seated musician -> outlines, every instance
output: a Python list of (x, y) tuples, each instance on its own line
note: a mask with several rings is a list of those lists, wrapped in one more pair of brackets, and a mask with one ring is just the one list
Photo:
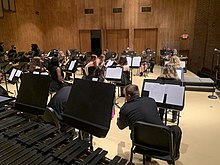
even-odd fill
[(161, 53), (160, 58), (160, 65), (163, 66), (165, 65), (165, 61), (169, 61), (170, 58), (172, 53), (172, 50), (169, 48), (164, 47), (160, 52)]
[(11, 48), (8, 52), (9, 55), (14, 54), (16, 54), (17, 53), (16, 48), (16, 46), (15, 45), (11, 45)]
[(48, 70), (42, 65), (40, 57), (36, 57), (38, 56), (34, 57), (30, 63), (29, 70), (32, 74), (34, 71), (41, 73), (42, 72), (48, 72)]
[[(139, 97), (139, 90), (137, 85), (129, 85), (125, 87), (124, 92), (125, 90), (125, 95), (126, 103), (121, 107), (117, 121), (117, 125), (119, 129), (123, 129), (127, 127), (127, 126), (131, 129), (133, 124), (138, 121), (159, 125), (164, 125), (159, 116), (156, 103), (153, 98), (145, 97)], [(181, 136), (182, 134), (181, 130), (178, 126), (174, 125), (175, 126), (169, 126), (169, 128), (173, 131), (174, 135), (174, 146), (175, 154), (179, 156), (179, 149), (181, 140)], [(150, 159), (148, 156), (147, 161), (151, 161), (151, 157)]]
[[(161, 74), (157, 79), (157, 81), (162, 84), (166, 84), (167, 83), (172, 84), (181, 85), (181, 81), (178, 77), (175, 67), (173, 65), (169, 65), (169, 64), (162, 68), (162, 70)], [(177, 118), (177, 113), (176, 111), (172, 111), (172, 122), (176, 122)], [(163, 120), (164, 113), (164, 109), (159, 108), (159, 111), (161, 120)]]
[(141, 77), (143, 75), (143, 71), (144, 72), (149, 68), (151, 73), (153, 73), (154, 65), (155, 65), (154, 56), (153, 52), (149, 49), (151, 48), (147, 48), (147, 49), (142, 51), (141, 58), (140, 74)]
[(51, 66), (49, 68), (50, 76), (51, 74), (50, 90), (56, 92), (64, 86), (66, 86), (69, 84), (65, 83), (63, 78), (64, 74), (62, 70), (63, 69), (59, 67), (59, 62), (57, 57), (53, 57), (51, 60)]
[(174, 66), (176, 68), (180, 68), (181, 67), (180, 63), (180, 59), (177, 55), (177, 51), (175, 48), (173, 51), (173, 54), (170, 58), (169, 64)]
[(104, 76), (105, 68), (105, 56), (104, 55), (100, 55), (97, 59), (97, 66), (95, 70), (94, 71), (94, 78), (98, 78), (98, 80), (96, 81), (100, 82), (104, 82), (105, 78)]
[(84, 74), (85, 78), (85, 79), (92, 80), (92, 79), (94, 76), (94, 72), (97, 66), (98, 66), (97, 61), (97, 56), (94, 54), (92, 54), (85, 67), (85, 76)]
[[(121, 82), (119, 83), (116, 84), (120, 86), (125, 86), (131, 83), (130, 76), (130, 69), (128, 64), (127, 59), (125, 56), (121, 56), (119, 60), (118, 66), (122, 67), (122, 75)], [(125, 96), (123, 91), (124, 87), (120, 87), (121, 89), (121, 97), (124, 97)]]
[(149, 68), (151, 73), (153, 73), (153, 69), (154, 69), (155, 62), (154, 58), (156, 58), (154, 56), (155, 52), (152, 52), (150, 48), (147, 48), (146, 51), (146, 53), (149, 57)]
[(140, 72), (140, 76), (143, 76), (143, 72), (147, 69), (148, 65), (148, 57), (145, 50), (143, 50), (141, 54), (141, 61)]

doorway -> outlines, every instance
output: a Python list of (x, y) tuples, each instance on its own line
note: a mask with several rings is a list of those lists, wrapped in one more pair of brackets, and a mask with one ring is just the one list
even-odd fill
[(101, 30), (92, 30), (90, 31), (91, 37), (91, 51), (95, 54), (99, 56), (101, 55), (101, 49), (102, 51), (101, 42)]

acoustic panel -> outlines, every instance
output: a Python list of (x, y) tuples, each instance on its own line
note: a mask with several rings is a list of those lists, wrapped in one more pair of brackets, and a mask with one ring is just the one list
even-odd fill
[(4, 16), (3, 11), (3, 9), (2, 0), (0, 0), (0, 17), (3, 17)]
[(7, 0), (2, 0), (3, 4), (3, 9), (8, 10), (9, 10), (9, 1)]

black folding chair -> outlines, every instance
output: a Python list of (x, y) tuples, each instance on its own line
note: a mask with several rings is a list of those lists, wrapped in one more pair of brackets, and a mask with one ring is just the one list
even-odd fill
[(163, 160), (169, 162), (167, 163), (175, 165), (175, 160), (179, 159), (179, 154), (175, 155), (175, 151), (172, 131), (167, 127), (165, 126), (156, 125), (143, 122), (137, 122), (133, 125), (131, 134), (132, 138), (132, 145), (131, 149), (130, 162), (132, 162), (133, 156), (134, 153), (138, 153), (143, 155), (143, 164), (145, 164), (145, 156)]

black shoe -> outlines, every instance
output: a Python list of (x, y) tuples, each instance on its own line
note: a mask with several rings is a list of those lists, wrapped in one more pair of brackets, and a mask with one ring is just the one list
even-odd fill
[(171, 122), (174, 123), (178, 120), (176, 119), (172, 119)]
[(153, 73), (153, 71), (149, 71), (152, 73)]
[(143, 76), (143, 72), (140, 72), (140, 76)]

